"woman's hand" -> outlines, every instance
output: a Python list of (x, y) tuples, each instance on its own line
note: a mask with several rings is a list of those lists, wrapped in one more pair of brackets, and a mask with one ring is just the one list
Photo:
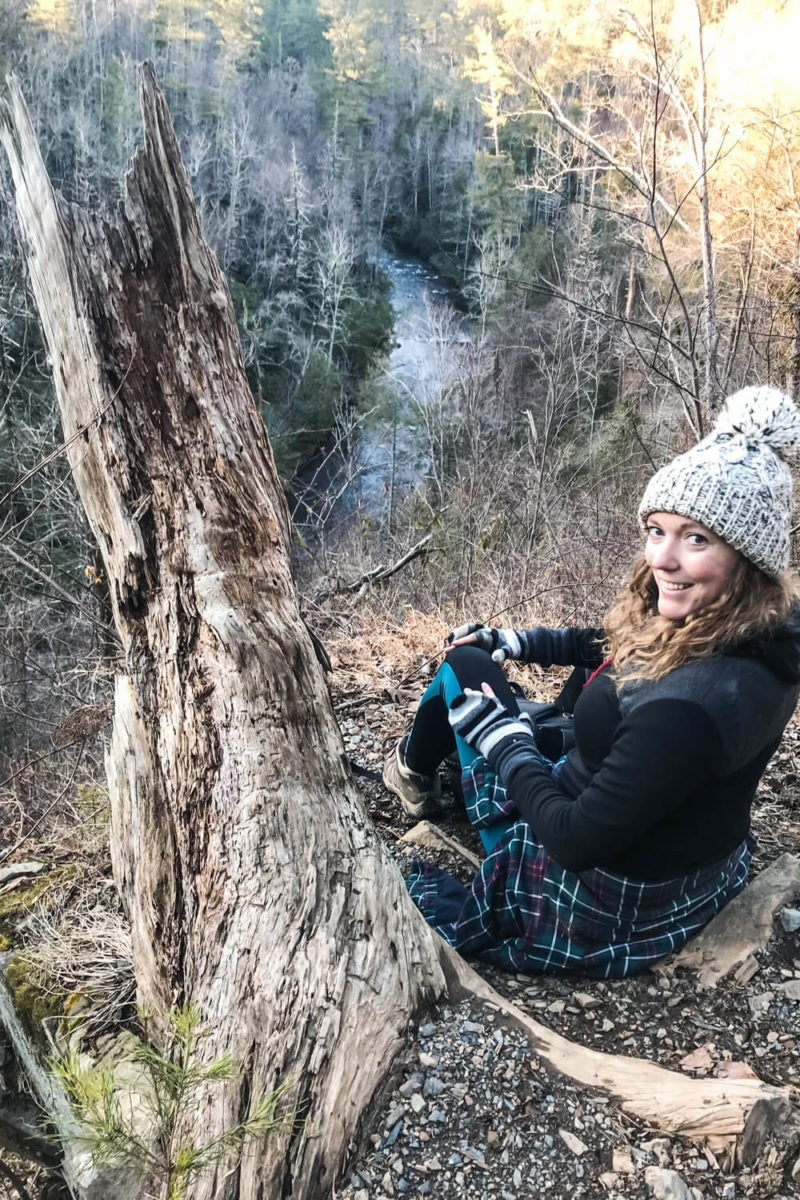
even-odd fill
[(488, 653), (496, 663), (501, 664), (507, 659), (523, 659), (525, 647), (520, 634), (511, 629), (499, 629), (487, 627), (481, 624), (471, 623), (458, 627), (447, 636), (445, 653), (456, 646), (474, 644)]
[(454, 731), (489, 761), (492, 767), (508, 754), (511, 747), (515, 746), (538, 755), (533, 737), (532, 727), (526, 717), (510, 713), (500, 702), (489, 685), (483, 682), (480, 692), (473, 689), (467, 689), (455, 699), (448, 713), (448, 720)]

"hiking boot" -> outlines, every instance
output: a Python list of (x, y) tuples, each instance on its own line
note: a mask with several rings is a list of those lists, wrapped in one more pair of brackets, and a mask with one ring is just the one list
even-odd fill
[(406, 738), (401, 738), (385, 762), (382, 775), (384, 784), (388, 790), (399, 797), (402, 807), (408, 816), (418, 819), (440, 813), (442, 809), (441, 785), (438, 773), (431, 776), (416, 773), (406, 766), (404, 760), (404, 751)]

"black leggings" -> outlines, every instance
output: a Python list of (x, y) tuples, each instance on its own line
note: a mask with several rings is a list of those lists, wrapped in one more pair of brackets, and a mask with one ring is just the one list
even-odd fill
[(426, 690), (419, 704), (405, 751), (405, 763), (412, 771), (431, 776), (442, 761), (456, 750), (456, 739), (448, 721), (448, 709), (455, 698), (468, 687), (480, 692), (482, 683), (488, 683), (501, 703), (513, 714), (517, 714), (519, 709), (515, 696), (500, 666), (493, 661), (489, 653), (472, 645), (455, 648), (447, 654), (436, 675)]

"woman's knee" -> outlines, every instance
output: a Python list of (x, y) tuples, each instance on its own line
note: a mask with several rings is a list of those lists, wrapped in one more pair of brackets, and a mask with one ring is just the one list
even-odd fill
[(506, 678), (500, 666), (494, 662), (489, 653), (473, 645), (456, 647), (447, 654), (443, 666), (449, 666), (462, 689), (469, 688), (480, 690), (482, 682), (488, 683), (500, 700), (508, 707), (516, 712), (516, 703)]
[(487, 671), (500, 671), (498, 666), (487, 652), (474, 645), (455, 646), (447, 654), (443, 662), (449, 665), (459, 679), (465, 681), (469, 687), (473, 685), (468, 680), (486, 678)]

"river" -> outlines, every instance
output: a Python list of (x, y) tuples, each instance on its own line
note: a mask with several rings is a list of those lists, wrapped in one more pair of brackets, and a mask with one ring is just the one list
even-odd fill
[(420, 260), (385, 252), (379, 257), (379, 266), (392, 282), (395, 344), (373, 386), (373, 405), (366, 413), (349, 415), (331, 439), (331, 446), (302, 468), (292, 490), (293, 523), (309, 549), (323, 538), (333, 538), (357, 516), (363, 527), (392, 525), (394, 512), (403, 498), (430, 475), (441, 440), (444, 398), (451, 390), (460, 347), (469, 341), (466, 318), (453, 307), (454, 294), (447, 283)]
[(391, 522), (394, 506), (429, 473), (437, 439), (436, 412), (442, 393), (451, 382), (459, 346), (468, 340), (464, 318), (452, 305), (453, 294), (447, 283), (419, 260), (386, 253), (379, 260), (379, 266), (393, 282), (392, 303), (395, 314), (395, 343), (376, 388), (384, 397), (379, 409), (361, 423), (353, 445), (353, 464), (357, 474), (346, 497), (348, 505), (356, 507), (363, 518), (376, 522)]

